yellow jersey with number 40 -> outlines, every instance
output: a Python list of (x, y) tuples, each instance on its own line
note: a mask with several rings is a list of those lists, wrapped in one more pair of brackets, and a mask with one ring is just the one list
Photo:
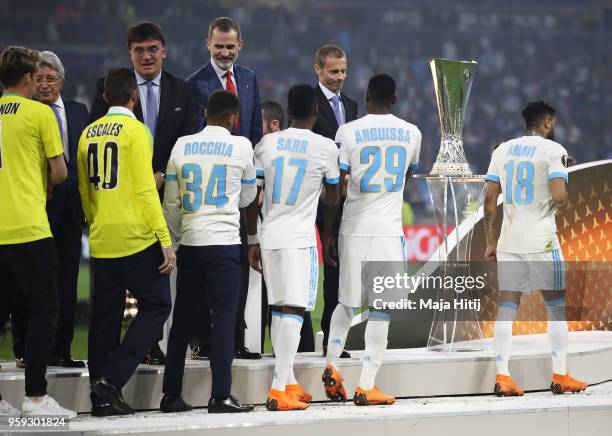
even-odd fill
[(46, 212), (47, 184), (47, 158), (52, 158), (63, 154), (63, 148), (57, 121), (50, 107), (41, 103), (13, 94), (9, 93), (0, 97), (0, 245), (25, 243), (52, 237)]
[(91, 256), (97, 258), (115, 258), (128, 256), (143, 250), (159, 240), (162, 246), (171, 246), (170, 236), (163, 215), (160, 201), (156, 188), (152, 166), (152, 152), (153, 140), (147, 127), (136, 119), (131, 111), (122, 107), (110, 107), (108, 114), (86, 127), (81, 136), (78, 149), (78, 164), (79, 188), (84, 212), (89, 224), (89, 236)]

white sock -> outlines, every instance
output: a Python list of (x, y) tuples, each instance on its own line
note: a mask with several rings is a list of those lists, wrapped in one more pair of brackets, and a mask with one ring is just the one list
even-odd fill
[(365, 352), (362, 361), (362, 370), (358, 386), (367, 391), (371, 390), (374, 386), (374, 381), (377, 373), (381, 365), (387, 345), (387, 340), (389, 325), (389, 315), (381, 312), (370, 312), (366, 327), (364, 338), (365, 338)]
[(345, 344), (349, 329), (350, 329), (353, 317), (353, 308), (342, 304), (338, 303), (332, 315), (330, 323), (330, 328), (328, 340), (326, 363), (338, 368), (338, 363)]
[(503, 302), (499, 305), (497, 318), (494, 327), (495, 352), (497, 369), (497, 373), (500, 374), (509, 376), (508, 364), (512, 341), (512, 325), (518, 311), (518, 305), (510, 302)]
[(563, 375), (567, 374), (567, 360), (568, 338), (568, 330), (565, 311), (565, 299), (563, 298), (553, 301), (546, 301), (548, 316), (548, 335), (551, 349), (551, 353), (553, 368), (553, 372), (557, 374)]
[(273, 310), (271, 313), (272, 316), (270, 330), (270, 336), (273, 349), (274, 353), (276, 353), (276, 342), (282, 318), (282, 313)]
[(288, 380), (289, 371), (298, 349), (300, 338), (300, 332), (303, 321), (302, 317), (292, 314), (283, 314), (278, 335), (276, 340), (277, 344), (277, 348), (275, 352), (275, 365), (273, 377), (272, 388), (280, 391), (284, 391)]

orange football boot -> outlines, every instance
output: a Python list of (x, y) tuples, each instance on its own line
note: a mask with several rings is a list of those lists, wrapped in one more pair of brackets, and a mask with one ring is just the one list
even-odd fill
[(309, 404), (292, 399), (285, 391), (281, 391), (273, 389), (271, 389), (269, 393), (268, 398), (266, 402), (266, 408), (270, 411), (280, 411), (299, 410), (303, 410), (309, 407)]
[(496, 396), (523, 396), (524, 392), (512, 379), (510, 376), (503, 375), (501, 374), (497, 374), (495, 383), (494, 392)]
[(288, 384), (285, 391), (289, 397), (295, 400), (305, 403), (310, 403), (312, 400), (312, 396), (308, 393), (298, 384)]
[(570, 392), (575, 393), (583, 391), (587, 388), (588, 384), (577, 380), (573, 378), (569, 374), (563, 375), (553, 373), (553, 378), (551, 383), (550, 390), (555, 394), (561, 394), (566, 392)]
[(371, 390), (367, 391), (357, 386), (354, 396), (354, 403), (359, 406), (376, 405), (389, 405), (395, 403), (395, 397), (388, 395), (384, 394), (379, 388), (375, 386)]
[(333, 365), (327, 365), (324, 370), (322, 377), (323, 382), (326, 395), (329, 399), (335, 402), (345, 402), (347, 398), (347, 394), (345, 389), (343, 385), (343, 378)]

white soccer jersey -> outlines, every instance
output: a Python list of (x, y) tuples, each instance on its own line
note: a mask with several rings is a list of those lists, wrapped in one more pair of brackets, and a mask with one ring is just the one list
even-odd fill
[(549, 180), (556, 178), (568, 180), (567, 167), (567, 153), (564, 147), (557, 143), (539, 136), (524, 136), (503, 143), (494, 151), (486, 177), (486, 180), (500, 183), (503, 197), (503, 218), (501, 232), (497, 247), (499, 251), (514, 253), (527, 253), (548, 252), (560, 247), (556, 234), (555, 209), (549, 187)]
[(240, 244), (239, 227), (240, 207), (244, 207), (252, 202), (256, 194), (255, 169), (253, 165), (253, 151), (250, 141), (243, 137), (231, 135), (227, 129), (217, 126), (206, 126), (204, 130), (196, 134), (179, 138), (172, 151), (167, 168), (163, 209), (170, 232), (175, 242), (192, 246)]
[(340, 146), (340, 169), (349, 172), (348, 190), (340, 228), (340, 234), (352, 236), (403, 236), (401, 213), (402, 209), (405, 175), (409, 167), (417, 168), (422, 136), (417, 127), (391, 114), (385, 115), (369, 115), (339, 127), (336, 136), (336, 141)]
[(259, 186), (265, 186), (260, 243), (263, 249), (300, 248), (316, 246), (315, 224), (317, 208), (323, 184), (339, 184), (338, 151), (334, 141), (304, 129), (290, 128), (286, 130), (265, 135), (255, 149), (255, 164), (257, 172), (257, 182)]

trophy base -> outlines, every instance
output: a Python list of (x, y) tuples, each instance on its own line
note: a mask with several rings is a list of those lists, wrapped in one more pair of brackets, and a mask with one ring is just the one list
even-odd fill
[(472, 175), (472, 174), (467, 163), (444, 163), (436, 162), (431, 170), (430, 175), (437, 176), (468, 176)]

